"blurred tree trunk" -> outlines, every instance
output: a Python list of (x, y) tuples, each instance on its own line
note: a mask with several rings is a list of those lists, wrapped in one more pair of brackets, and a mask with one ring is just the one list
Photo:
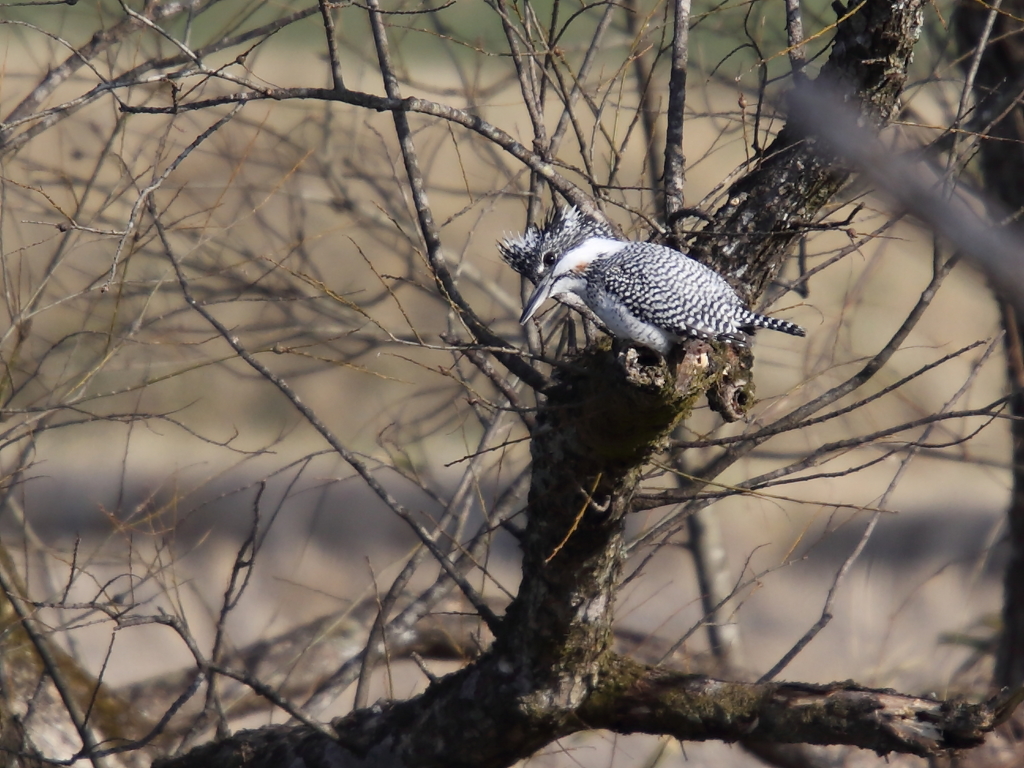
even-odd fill
[[(1013, 489), (1008, 514), (1009, 538), (1011, 553), (1005, 576), (1002, 628), (997, 652), (994, 682), (996, 687), (1015, 687), (1024, 684), (1024, 341), (1024, 325), (1013, 309), (1001, 300), (1002, 315), (1006, 334), (1005, 340), (1009, 383), (1012, 388), (1011, 415)], [(1019, 165), (1018, 169), (1024, 172), (1024, 165)]]
[[(1011, 220), (1007, 225), (1024, 237), (1024, 225), (1020, 220), (1024, 207), (1024, 111), (1021, 101), (1024, 90), (1024, 1), (1009, 0), (991, 5), (973, 1), (960, 4), (955, 19), (955, 31), (963, 58), (961, 62), (969, 77), (976, 70), (973, 85), (976, 107), (969, 126), (982, 136), (978, 146), (981, 171), (986, 191), (1009, 209)], [(1002, 633), (999, 640), (993, 684), (997, 687), (1015, 687), (1024, 684), (1024, 345), (1024, 324), (1011, 307), (999, 297), (1004, 327), (1008, 380), (1012, 391), (1011, 414), (1013, 490), (1008, 515), (1010, 559), (1006, 570)]]
[[(983, 183), (989, 198), (1002, 204), (1010, 215), (1004, 225), (1014, 230), (1020, 240), (1024, 240), (1024, 184), (1024, 106), (1020, 103), (1024, 90), (1024, 1), (1004, 0), (990, 5), (971, 0), (959, 3), (954, 19), (954, 30), (962, 58), (961, 65), (967, 75), (967, 87), (972, 88), (976, 107), (968, 126), (979, 136), (978, 155)], [(1004, 330), (1007, 378), (1011, 393), (1010, 408), (1012, 491), (1007, 517), (1010, 555), (1004, 578), (1004, 600), (992, 684), (995, 689), (1020, 687), (1024, 682), (1024, 321), (999, 294), (998, 286), (993, 286), (999, 303)], [(1018, 713), (970, 763), (974, 765), (997, 766), (1019, 765), (1024, 757), (1024, 730)]]

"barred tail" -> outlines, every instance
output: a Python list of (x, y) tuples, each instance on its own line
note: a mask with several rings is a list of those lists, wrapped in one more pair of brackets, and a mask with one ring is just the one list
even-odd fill
[(784, 320), (761, 315), (751, 312), (749, 324), (742, 329), (751, 331), (755, 328), (764, 328), (802, 337), (806, 335), (806, 331), (800, 326)]

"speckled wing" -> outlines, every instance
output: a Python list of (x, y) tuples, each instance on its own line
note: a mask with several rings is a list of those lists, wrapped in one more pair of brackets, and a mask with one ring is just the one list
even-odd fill
[(744, 339), (741, 328), (750, 324), (753, 313), (746, 309), (732, 287), (716, 272), (679, 252), (667, 247), (646, 243), (633, 243), (608, 258), (597, 261), (592, 266), (591, 286), (595, 290), (603, 290), (617, 297), (637, 319), (656, 326), (680, 337), (723, 338)]

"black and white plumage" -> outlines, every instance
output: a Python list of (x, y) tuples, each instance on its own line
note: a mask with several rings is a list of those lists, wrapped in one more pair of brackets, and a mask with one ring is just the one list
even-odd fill
[(498, 244), (500, 254), (505, 262), (513, 269), (536, 285), (557, 261), (558, 257), (589, 238), (619, 239), (609, 225), (586, 215), (574, 206), (552, 207), (543, 226), (531, 226), (520, 236), (506, 238)]
[(806, 332), (795, 324), (754, 313), (745, 307), (734, 289), (718, 273), (674, 249), (654, 244), (616, 239), (605, 225), (594, 225), (574, 207), (553, 213), (542, 230), (531, 229), (522, 238), (501, 243), (502, 254), (512, 254), (516, 261), (506, 258), (512, 266), (528, 263), (537, 278), (536, 288), (526, 305), (520, 321), (525, 324), (549, 297), (574, 294), (616, 335), (666, 355), (674, 344), (686, 337), (724, 340), (743, 345), (756, 328), (766, 328), (802, 337)]

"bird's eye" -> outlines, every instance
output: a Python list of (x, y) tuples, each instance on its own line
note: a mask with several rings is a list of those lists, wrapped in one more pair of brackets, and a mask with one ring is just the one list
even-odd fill
[(544, 265), (549, 267), (553, 265), (556, 261), (556, 254), (552, 251), (546, 251), (542, 256), (542, 261)]

